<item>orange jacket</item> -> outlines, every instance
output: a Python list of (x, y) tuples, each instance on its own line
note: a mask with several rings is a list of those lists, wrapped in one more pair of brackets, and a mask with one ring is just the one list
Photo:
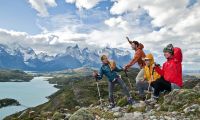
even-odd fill
[(137, 62), (141, 69), (142, 68), (145, 66), (145, 62), (143, 61), (143, 57), (144, 59), (146, 55), (145, 54), (143, 50), (144, 47), (143, 44), (140, 43), (136, 51), (135, 52), (134, 58), (125, 66), (128, 68), (129, 68)]

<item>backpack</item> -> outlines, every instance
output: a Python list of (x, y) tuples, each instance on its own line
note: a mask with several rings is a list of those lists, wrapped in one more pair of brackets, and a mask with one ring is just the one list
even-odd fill
[(111, 60), (110, 59), (109, 64), (111, 71), (115, 69), (116, 67), (116, 65), (115, 61)]
[(178, 47), (174, 47), (174, 58), (175, 62), (182, 63), (183, 55), (182, 57), (182, 52), (181, 48)]
[(182, 87), (183, 83), (182, 76), (182, 64), (181, 64), (183, 59), (182, 52), (182, 50), (180, 48), (176, 47), (174, 49), (174, 60), (176, 65), (175, 69), (176, 73), (176, 78), (175, 82), (176, 80), (175, 84), (176, 84), (181, 87)]

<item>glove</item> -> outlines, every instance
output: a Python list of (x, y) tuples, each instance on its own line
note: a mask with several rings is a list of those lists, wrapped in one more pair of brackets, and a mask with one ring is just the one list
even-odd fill
[(123, 69), (124, 71), (128, 71), (128, 66), (126, 65)]
[(156, 67), (160, 67), (160, 64), (154, 63), (155, 68)]
[(98, 74), (95, 70), (92, 75), (94, 78), (97, 78)]

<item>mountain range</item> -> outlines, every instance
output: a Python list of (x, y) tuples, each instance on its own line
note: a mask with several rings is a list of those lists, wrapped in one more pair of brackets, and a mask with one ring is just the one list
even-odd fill
[(57, 55), (52, 56), (42, 52), (37, 54), (32, 48), (28, 47), (24, 47), (18, 44), (13, 47), (10, 47), (6, 45), (0, 44), (0, 68), (17, 69), (19, 69), (29, 71), (57, 71), (61, 70), (78, 68), (83, 67), (100, 67), (101, 63), (100, 59), (99, 59), (102, 54), (106, 54), (109, 55), (109, 58), (114, 60), (121, 66), (129, 62), (131, 58), (131, 53), (128, 51), (120, 49), (107, 47), (99, 49), (90, 49), (86, 47), (81, 49), (78, 45), (65, 47), (66, 48), (65, 52), (56, 54)]

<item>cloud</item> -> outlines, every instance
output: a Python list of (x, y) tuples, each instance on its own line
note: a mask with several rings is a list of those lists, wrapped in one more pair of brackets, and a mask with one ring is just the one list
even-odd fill
[(50, 7), (56, 7), (57, 5), (56, 0), (29, 0), (28, 2), (31, 4), (32, 8), (33, 8), (37, 11), (39, 16), (45, 17), (49, 15), (48, 10), (47, 8)]
[(116, 18), (111, 18), (105, 21), (105, 24), (111, 27), (116, 27), (121, 28), (126, 31), (129, 31), (128, 27), (129, 29), (128, 22), (124, 20), (123, 20), (121, 16), (120, 16)]
[[(199, 58), (196, 56), (199, 56), (200, 44), (200, 17), (200, 5), (199, 0), (188, 8), (189, 0), (179, 1), (165, 1), (167, 0), (153, 1), (145, 0), (141, 1), (131, 0), (127, 1), (123, 0), (114, 0), (114, 3), (109, 12), (117, 17), (114, 18), (121, 18), (118, 20), (113, 18), (105, 22), (109, 25), (113, 25), (111, 27), (120, 25), (118, 24), (113, 24), (120, 20), (127, 21), (127, 19), (124, 15), (128, 13), (133, 13), (142, 8), (146, 10), (148, 14), (152, 19), (150, 22), (153, 28), (157, 27), (161, 29), (156, 30), (152, 29), (151, 31), (145, 32), (140, 32), (140, 34), (130, 37), (141, 42), (145, 45), (145, 49), (163, 58), (163, 54), (162, 51), (163, 47), (170, 43), (174, 44), (174, 46), (181, 47), (183, 51), (184, 60), (183, 63), (186, 69), (192, 69), (190, 68), (198, 69), (195, 65), (199, 65)], [(133, 22), (128, 21), (128, 26), (130, 26)], [(126, 43), (123, 48), (128, 47)], [(133, 30), (132, 28), (128, 31)], [(162, 59), (161, 63), (164, 62)], [(155, 58), (158, 60), (160, 59)]]
[[(171, 43), (175, 46), (181, 47), (183, 51), (184, 59), (183, 58), (184, 69), (193, 68), (197, 69), (199, 65), (200, 37), (200, 5), (198, 1), (188, 7), (189, 1), (185, 0), (181, 1), (163, 0), (157, 0), (153, 1), (145, 0), (137, 1), (139, 0), (113, 0), (114, 3), (111, 7), (109, 12), (96, 9), (92, 9), (102, 0), (93, 0), (89, 1), (79, 0), (66, 0), (67, 3), (74, 3), (80, 10), (73, 14), (69, 13), (57, 15), (53, 15), (37, 19), (37, 25), (44, 31), (41, 33), (36, 35), (32, 35), (22, 32), (11, 31), (3, 29), (0, 29), (0, 39), (1, 43), (14, 42), (33, 47), (36, 51), (46, 51), (52, 54), (59, 53), (66, 50), (64, 49), (69, 45), (75, 44), (77, 43), (83, 46), (90, 46), (95, 48), (108, 46), (132, 50), (125, 38), (127, 36), (144, 44), (146, 50), (156, 55), (156, 59), (160, 63), (165, 61), (162, 50), (167, 44)], [(39, 14), (44, 13), (48, 15), (47, 7), (51, 7), (56, 6), (56, 2), (52, 0), (50, 5), (45, 2), (38, 2), (32, 1), (36, 6), (40, 3), (40, 7), (36, 7)]]
[[(33, 8), (37, 11), (39, 16), (44, 17), (48, 17), (49, 15), (48, 11), (48, 7), (56, 7), (57, 5), (56, 0), (30, 0), (28, 1), (32, 7)], [(100, 2), (104, 0), (65, 0), (66, 4), (67, 3), (75, 4), (77, 8), (82, 9), (86, 9), (88, 10), (96, 6), (99, 2)]]
[(90, 9), (94, 7), (101, 1), (103, 0), (65, 0), (67, 4), (68, 3), (73, 3), (71, 4), (75, 3), (76, 7), (80, 9), (84, 8), (85, 9)]
[(128, 11), (134, 11), (138, 9), (138, 7), (141, 7), (145, 9), (149, 12), (149, 15), (153, 18), (152, 23), (155, 26), (163, 26), (170, 22), (173, 22), (173, 19), (171, 18), (175, 18), (179, 16), (179, 14), (183, 12), (183, 11), (187, 6), (189, 2), (190, 1), (185, 0), (181, 1), (168, 0), (170, 1), (164, 0), (157, 0), (153, 1), (145, 0), (137, 1), (139, 0), (127, 0), (129, 1), (121, 0), (115, 0), (115, 2), (113, 6), (111, 7), (110, 12), (117, 15), (124, 13)]

